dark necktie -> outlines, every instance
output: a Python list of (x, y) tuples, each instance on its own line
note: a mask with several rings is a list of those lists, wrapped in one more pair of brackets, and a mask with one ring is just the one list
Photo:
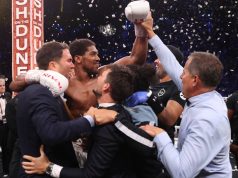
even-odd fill
[(5, 95), (0, 95), (0, 98), (5, 99)]

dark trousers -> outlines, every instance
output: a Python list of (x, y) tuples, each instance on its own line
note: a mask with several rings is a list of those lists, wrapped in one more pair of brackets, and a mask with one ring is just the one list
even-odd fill
[(19, 169), (21, 165), (21, 154), (19, 146), (19, 144), (18, 139), (15, 143), (13, 150), (12, 156), (9, 167), (9, 177), (7, 178), (17, 178), (19, 173)]
[(8, 174), (9, 170), (9, 161), (7, 147), (8, 132), (8, 128), (7, 124), (0, 123), (0, 146), (2, 150), (2, 166), (3, 174)]

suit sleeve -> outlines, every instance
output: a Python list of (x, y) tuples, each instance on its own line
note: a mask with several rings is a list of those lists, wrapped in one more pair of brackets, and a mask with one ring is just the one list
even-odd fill
[(172, 79), (177, 86), (178, 88), (178, 90), (182, 91), (182, 81), (180, 78), (181, 75), (183, 71), (183, 68), (176, 59), (172, 52), (168, 49), (168, 48), (161, 40), (156, 34), (155, 36), (150, 39), (149, 38), (149, 43), (154, 49), (156, 54), (159, 59), (165, 70)]
[(57, 106), (58, 102), (46, 88), (47, 92), (39, 90), (37, 94), (32, 98), (29, 110), (29, 114), (32, 115), (32, 122), (35, 128), (37, 133), (40, 137), (43, 143), (49, 145), (55, 145), (67, 141), (73, 140), (86, 135), (90, 134), (92, 129), (89, 122), (86, 118), (82, 117), (74, 120), (70, 120), (70, 122), (68, 118), (64, 118), (61, 116), (67, 117), (67, 115), (64, 115), (62, 110), (56, 110), (62, 107)]
[(60, 178), (90, 178), (92, 177), (97, 178), (105, 176), (105, 174), (112, 164), (116, 155), (117, 155), (122, 143), (124, 143), (123, 138), (120, 132), (117, 131), (113, 125), (105, 125), (107, 126), (103, 126), (96, 131), (94, 138), (94, 142), (91, 150), (87, 159), (87, 161), (84, 168), (83, 169), (73, 168), (63, 168), (60, 174)]

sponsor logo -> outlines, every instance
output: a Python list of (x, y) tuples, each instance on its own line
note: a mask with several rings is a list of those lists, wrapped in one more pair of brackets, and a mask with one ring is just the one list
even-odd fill
[(186, 100), (186, 99), (183, 94), (184, 93), (180, 92), (180, 97), (182, 100)]
[(158, 92), (158, 95), (159, 97), (164, 95), (166, 91), (165, 90), (164, 88), (162, 89)]

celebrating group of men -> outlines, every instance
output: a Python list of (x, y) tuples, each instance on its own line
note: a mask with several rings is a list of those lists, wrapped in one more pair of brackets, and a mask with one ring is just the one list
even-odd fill
[[(230, 128), (225, 102), (219, 93), (215, 90), (222, 77), (223, 66), (215, 55), (205, 52), (195, 52), (188, 57), (184, 69), (178, 62), (184, 59), (182, 53), (172, 46), (166, 46), (153, 31), (153, 20), (146, 0), (130, 2), (126, 9), (126, 17), (135, 23), (135, 33), (136, 37), (131, 54), (118, 60), (113, 64), (100, 67), (100, 60), (96, 44), (88, 39), (77, 39), (69, 45), (55, 41), (46, 43), (37, 52), (36, 59), (39, 69), (30, 71), (11, 84), (12, 90), (19, 91), (16, 118), (22, 166), (19, 171), (17, 177), (53, 177), (68, 178), (85, 177), (89, 178), (104, 177), (152, 178), (163, 177), (170, 177), (187, 178), (194, 177), (225, 178), (232, 177), (231, 165), (229, 160)], [(148, 41), (155, 51), (158, 58), (155, 62), (157, 72), (145, 65), (147, 55)], [(178, 148), (173, 146), (173, 133), (171, 129), (180, 117), (181, 119)], [(143, 74), (139, 73), (144, 69), (149, 69)], [(140, 84), (137, 80), (143, 80)]]

